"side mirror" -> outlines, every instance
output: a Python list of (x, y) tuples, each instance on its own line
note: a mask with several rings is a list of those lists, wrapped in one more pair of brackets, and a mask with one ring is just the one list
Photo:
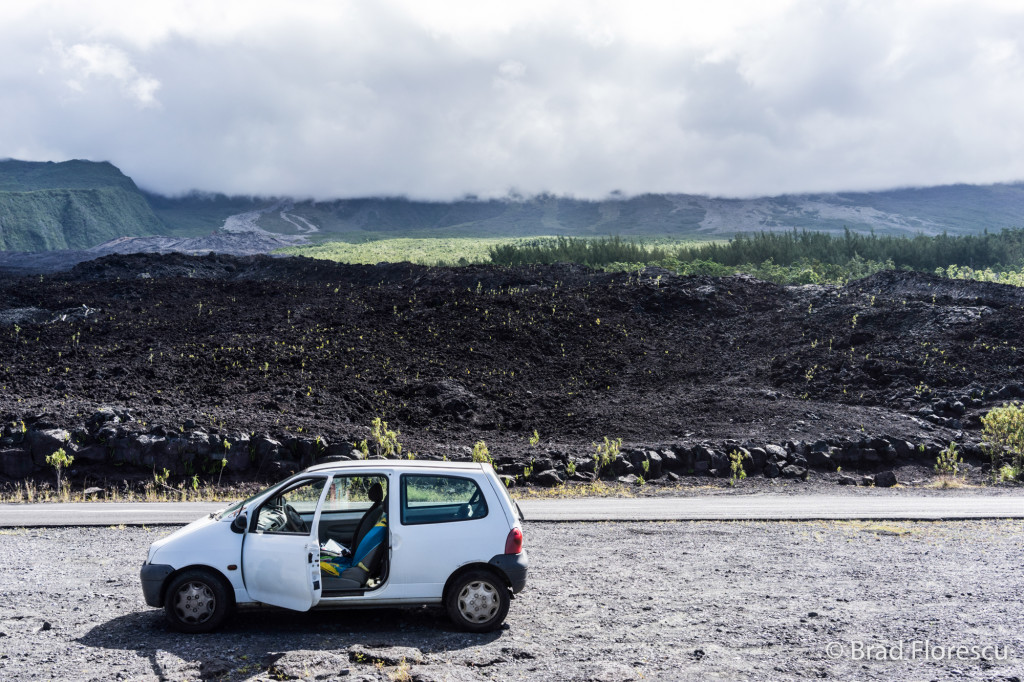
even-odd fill
[(247, 516), (244, 514), (240, 514), (232, 521), (231, 526), (231, 530), (236, 533), (242, 534), (246, 531), (247, 525)]

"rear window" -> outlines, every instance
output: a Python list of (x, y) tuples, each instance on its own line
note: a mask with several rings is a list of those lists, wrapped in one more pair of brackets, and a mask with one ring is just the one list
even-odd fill
[(485, 517), (488, 512), (486, 501), (480, 488), (474, 480), (460, 477), (437, 475), (402, 475), (401, 480), (401, 521), (403, 525), (429, 524), (473, 520)]

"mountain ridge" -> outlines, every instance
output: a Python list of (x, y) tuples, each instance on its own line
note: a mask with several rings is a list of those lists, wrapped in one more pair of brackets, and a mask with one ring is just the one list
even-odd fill
[(197, 191), (171, 198), (143, 189), (111, 163), (89, 161), (39, 162), (0, 160), (0, 250), (92, 249), (119, 239), (119, 249), (131, 247), (124, 237), (164, 237), (178, 239), (199, 250), (208, 236), (212, 251), (228, 241), (216, 238), (226, 233), (280, 236), (299, 243), (335, 240), (357, 241), (393, 237), (515, 237), (560, 234), (576, 236), (667, 236), (722, 240), (744, 232), (802, 229), (830, 232), (845, 229), (893, 234), (964, 234), (1024, 226), (1024, 183), (981, 185), (962, 184), (868, 192), (813, 193), (739, 199), (683, 194), (645, 194), (590, 200), (547, 194), (491, 199), (464, 198), (445, 202), (392, 197), (372, 197), (320, 200), (279, 197), (237, 196)]

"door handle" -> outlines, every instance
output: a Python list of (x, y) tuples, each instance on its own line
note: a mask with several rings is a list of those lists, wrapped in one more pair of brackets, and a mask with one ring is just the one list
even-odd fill
[(307, 562), (311, 564), (313, 561), (313, 556), (311, 552), (308, 555)]

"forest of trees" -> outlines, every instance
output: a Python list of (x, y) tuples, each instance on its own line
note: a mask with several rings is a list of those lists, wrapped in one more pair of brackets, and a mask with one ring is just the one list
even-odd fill
[(492, 264), (509, 266), (531, 264), (576, 263), (597, 267), (617, 263), (653, 263), (663, 261), (669, 258), (670, 254), (662, 248), (646, 246), (642, 241), (626, 240), (617, 236), (606, 238), (594, 239), (570, 237), (558, 237), (554, 239), (543, 239), (517, 244), (502, 244), (490, 248), (489, 253)]
[(671, 248), (615, 237), (596, 239), (564, 237), (490, 247), (489, 253), (492, 263), (499, 265), (549, 264), (559, 262), (570, 262), (612, 269), (625, 269), (647, 265), (666, 267), (682, 274), (727, 275), (743, 272), (777, 283), (840, 283), (869, 275), (884, 269), (902, 268), (932, 272), (945, 276), (1018, 283), (1024, 270), (1024, 229), (1005, 229), (999, 232), (957, 236), (948, 235), (903, 237), (853, 233), (847, 230), (841, 235), (805, 231), (763, 232), (739, 236), (725, 243), (711, 243)]
[(879, 262), (892, 261), (895, 266), (929, 271), (954, 264), (976, 268), (1017, 267), (1024, 261), (1024, 229), (1005, 229), (997, 233), (956, 236), (949, 235), (904, 237), (857, 234), (847, 230), (840, 237), (818, 232), (760, 232), (748, 236), (740, 235), (724, 244), (715, 243), (680, 249), (676, 256), (679, 261), (711, 261), (726, 265), (763, 262), (770, 259), (778, 265), (790, 265), (805, 261), (842, 265), (856, 258)]

